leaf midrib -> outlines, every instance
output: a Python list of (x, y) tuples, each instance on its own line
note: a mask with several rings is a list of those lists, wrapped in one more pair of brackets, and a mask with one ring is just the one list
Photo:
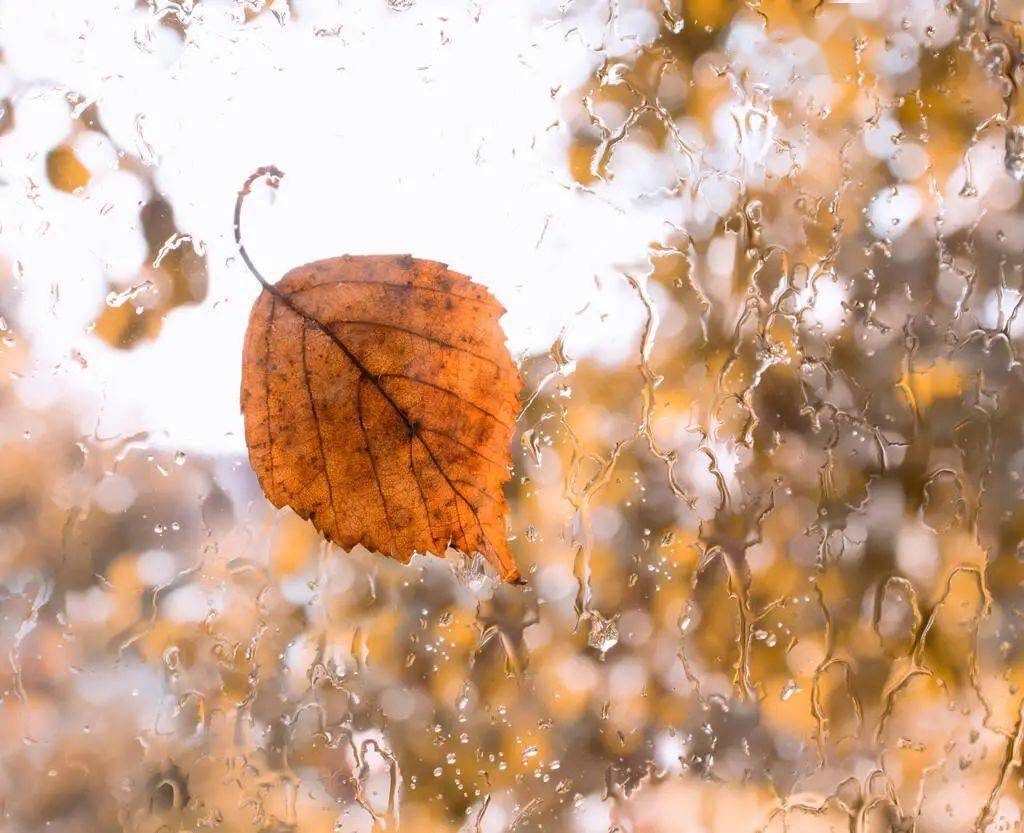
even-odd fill
[[(462, 523), (458, 503), (459, 499), (468, 507), (479, 530), (482, 541), (497, 551), (487, 534), (476, 507), (455, 484), (438, 460), (433, 450), (422, 435), (419, 427), (387, 391), (381, 382), (380, 375), (372, 372), (332, 329), (316, 317), (293, 302), (292, 298), (270, 282), (263, 284), (263, 289), (304, 321), (314, 326), (327, 336), (350, 362), (360, 375), (360, 385), (363, 380), (369, 381), (400, 419), (408, 431), (410, 442), (414, 439), (418, 440), (453, 495), (457, 519), (461, 530), (464, 544), (468, 546), (469, 541)], [(397, 543), (392, 528), (383, 489), (369, 441), (368, 433), (362, 420), (361, 405), (357, 400), (361, 428), (367, 443), (367, 452), (370, 457), (375, 481), (380, 495), (393, 546)], [(430, 531), (430, 508), (420, 493)], [(325, 477), (330, 485), (330, 473), (325, 456), (323, 456)], [(320, 436), (321, 429), (318, 415), (313, 407), (313, 418)], [(269, 372), (265, 377), (269, 396)], [(269, 433), (270, 412), (268, 407), (268, 429)], [(304, 368), (308, 383), (308, 368)], [(267, 361), (269, 365), (270, 353), (268, 349)]]

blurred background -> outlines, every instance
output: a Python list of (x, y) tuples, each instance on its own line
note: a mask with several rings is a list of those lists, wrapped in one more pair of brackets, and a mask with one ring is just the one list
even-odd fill
[[(2, 0), (0, 15), (0, 815), (6, 831), (102, 831), (421, 831), (602, 833), (1020, 831), (1024, 809), (1024, 370), (1015, 350), (1024, 343), (1024, 50), (1024, 3), (989, 0), (526, 0), (511, 5), (490, 0)], [(309, 524), (266, 503), (247, 461), (238, 406), (242, 334), (258, 286), (238, 259), (230, 233), (234, 196), (249, 172), (270, 163), (287, 174), (276, 192), (258, 186), (246, 206), (246, 244), (268, 277), (322, 256), (404, 252), (445, 262), (488, 286), (509, 311), (502, 321), (526, 382), (509, 487), (511, 548), (529, 584), (506, 588), (474, 561), (417, 557), (410, 566), (325, 545)]]

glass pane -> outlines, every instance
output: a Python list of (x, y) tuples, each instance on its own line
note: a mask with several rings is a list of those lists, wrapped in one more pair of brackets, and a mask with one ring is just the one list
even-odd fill
[(11, 831), (539, 831), (649, 833), (664, 831), (1008, 831), (1021, 829), (1024, 387), (1016, 349), (1024, 338), (1024, 117), (1020, 3), (660, 0), (358, 0), (84, 0), (75, 4), (9, 0), (0, 5), (0, 719), (0, 818)]

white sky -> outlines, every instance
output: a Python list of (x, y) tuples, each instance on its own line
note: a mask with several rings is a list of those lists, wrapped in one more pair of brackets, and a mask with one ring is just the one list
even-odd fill
[[(102, 434), (152, 432), (155, 441), (182, 448), (240, 449), (238, 390), (242, 333), (257, 287), (236, 258), (230, 238), (234, 196), (243, 179), (258, 165), (275, 164), (287, 174), (274, 201), (260, 188), (247, 204), (246, 237), (254, 258), (269, 278), (312, 259), (348, 253), (404, 253), (440, 260), (488, 285), (510, 311), (503, 321), (513, 351), (545, 351), (570, 320), (569, 353), (597, 352), (616, 359), (633, 350), (642, 307), (620, 277), (620, 269), (642, 270), (647, 245), (666, 234), (667, 200), (633, 197), (651, 187), (649, 166), (634, 158), (613, 183), (589, 195), (573, 187), (566, 168), (565, 98), (604, 56), (627, 51), (656, 32), (654, 16), (625, 4), (614, 33), (605, 34), (606, 3), (581, 3), (563, 20), (556, 3), (420, 2), (403, 12), (382, 1), (294, 0), (290, 18), (269, 14), (242, 26), (238, 3), (205, 0), (189, 14), (185, 45), (130, 0), (5, 0), (0, 7), (0, 39), (7, 63), (0, 94), (16, 97), (16, 128), (0, 140), (0, 217), (0, 252), (19, 272), (19, 322), (34, 344), (34, 367), (19, 388), (26, 402), (45, 404), (67, 389), (86, 391), (82, 430), (92, 430), (99, 405)], [(207, 246), (211, 290), (204, 304), (170, 312), (159, 339), (128, 352), (113, 351), (85, 331), (105, 297), (104, 274), (131, 280), (142, 265), (146, 249), (134, 224), (142, 192), (133, 177), (114, 171), (113, 149), (94, 144), (79, 153), (101, 171), (79, 197), (52, 191), (45, 179), (45, 153), (71, 132), (66, 92), (96, 101), (105, 127), (117, 143), (151, 161), (180, 228)], [(88, 360), (86, 370), (68, 360), (73, 348)], [(594, 275), (602, 276), (605, 290), (595, 292)]]

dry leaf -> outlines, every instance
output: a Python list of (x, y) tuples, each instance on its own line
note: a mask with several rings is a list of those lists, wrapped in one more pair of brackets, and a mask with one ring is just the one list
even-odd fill
[(485, 288), (440, 263), (403, 256), (348, 256), (320, 261), (295, 269), (273, 286), (260, 278), (264, 287), (251, 312), (243, 354), (242, 403), (250, 461), (269, 500), (278, 507), (289, 506), (345, 550), (358, 544), (406, 563), (415, 551), (443, 555), (449, 546), (468, 554), (479, 552), (510, 582), (520, 578), (507, 546), (505, 520), (508, 509), (501, 487), (509, 477), (510, 445), (519, 408), (520, 378), (507, 350), (498, 320), (504, 311)]

